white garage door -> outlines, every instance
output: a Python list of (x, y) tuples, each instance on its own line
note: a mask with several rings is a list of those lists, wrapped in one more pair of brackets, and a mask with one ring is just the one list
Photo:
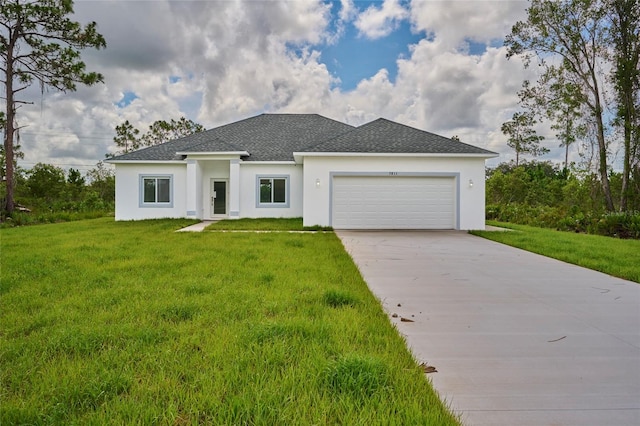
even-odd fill
[(333, 181), (332, 226), (336, 229), (455, 229), (455, 181), (453, 177), (357, 176), (335, 176)]

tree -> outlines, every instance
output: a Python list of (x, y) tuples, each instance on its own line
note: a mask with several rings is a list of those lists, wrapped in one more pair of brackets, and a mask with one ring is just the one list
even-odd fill
[[(172, 140), (187, 136), (191, 134), (205, 130), (204, 126), (183, 117), (177, 120), (173, 119), (169, 122), (163, 120), (159, 120), (150, 125), (148, 131), (139, 138), (140, 131), (132, 126), (128, 120), (116, 127), (116, 135), (113, 139), (117, 147), (121, 148), (113, 155), (124, 154), (144, 147), (156, 145)], [(113, 156), (108, 154), (106, 156)]]
[(556, 107), (547, 109), (547, 117), (552, 120), (551, 128), (557, 131), (556, 136), (560, 141), (560, 147), (565, 147), (565, 154), (564, 169), (568, 171), (569, 163), (569, 147), (579, 139), (584, 137), (586, 133), (586, 125), (580, 122), (581, 115), (580, 108), (580, 104), (575, 95), (577, 91), (576, 85), (566, 84), (557, 90), (559, 96), (551, 102), (556, 102)]
[(70, 168), (68, 172), (67, 179), (67, 183), (69, 195), (72, 201), (76, 201), (80, 200), (84, 191), (85, 185), (85, 179), (77, 169)]
[(632, 167), (640, 167), (640, 33), (640, 3), (636, 0), (610, 0), (611, 19), (611, 40), (613, 47), (613, 56), (614, 68), (612, 74), (612, 79), (617, 105), (617, 123), (622, 126), (624, 153), (622, 178), (620, 196), (620, 211), (626, 211), (628, 206), (628, 200), (631, 194), (630, 181)]
[(538, 156), (548, 152), (548, 148), (540, 147), (539, 143), (545, 138), (542, 136), (538, 136), (532, 126), (537, 122), (530, 113), (524, 113), (516, 112), (510, 121), (503, 123), (501, 130), (508, 137), (507, 145), (515, 150), (516, 154), (516, 168), (519, 164), (519, 158), (521, 153), (528, 153), (534, 156)]
[(115, 199), (115, 178), (113, 170), (106, 167), (102, 161), (96, 163), (96, 167), (88, 171), (86, 175), (89, 181), (89, 187), (98, 194), (99, 198), (108, 203), (113, 203)]
[(564, 166), (566, 170), (569, 165), (569, 147), (579, 139), (585, 138), (586, 132), (586, 125), (583, 121), (579, 87), (567, 80), (562, 69), (557, 69), (555, 73), (548, 72), (541, 76), (537, 85), (531, 85), (529, 81), (524, 81), (522, 90), (518, 93), (520, 100), (520, 104), (534, 115), (551, 121), (551, 128), (557, 131), (556, 136), (560, 141), (560, 147), (565, 147), (565, 157)]
[(28, 186), (32, 197), (42, 199), (49, 203), (60, 198), (61, 194), (65, 191), (66, 182), (64, 170), (58, 167), (49, 164), (41, 163), (37, 163), (32, 169), (28, 171), (27, 186)]
[(163, 120), (158, 120), (152, 124), (146, 134), (142, 136), (143, 146), (151, 146), (160, 144), (172, 140), (187, 136), (194, 133), (204, 131), (204, 127), (201, 125), (185, 118), (186, 117), (182, 117), (178, 120), (171, 119), (171, 121), (167, 122)]
[(6, 105), (5, 114), (5, 134), (4, 143), (7, 191), (5, 209), (10, 215), (14, 209), (14, 137), (17, 129), (16, 116), (18, 105), (28, 103), (17, 98), (19, 93), (36, 81), (40, 83), (42, 89), (49, 87), (65, 92), (76, 90), (76, 83), (92, 85), (104, 80), (100, 73), (86, 71), (86, 67), (80, 56), (80, 50), (89, 47), (100, 49), (106, 47), (104, 37), (97, 32), (95, 21), (83, 26), (67, 17), (73, 13), (73, 2), (69, 0), (1, 0), (0, 5), (0, 26), (4, 29), (0, 35), (0, 53), (4, 78), (1, 82), (4, 88)]
[(141, 145), (141, 141), (138, 137), (140, 131), (132, 126), (127, 119), (125, 122), (115, 128), (116, 132), (116, 135), (113, 139), (116, 145), (122, 149), (118, 151), (118, 155), (119, 154), (127, 153), (139, 149)]
[(542, 81), (573, 84), (577, 91), (576, 96), (589, 115), (589, 120), (595, 123), (598, 148), (598, 170), (607, 208), (611, 212), (614, 207), (608, 176), (606, 129), (603, 115), (605, 108), (602, 76), (607, 54), (607, 37), (608, 31), (606, 19), (607, 9), (600, 0), (533, 0), (527, 11), (527, 20), (516, 22), (505, 41), (508, 51), (507, 58), (517, 55), (524, 57), (527, 67), (535, 57), (542, 70)]

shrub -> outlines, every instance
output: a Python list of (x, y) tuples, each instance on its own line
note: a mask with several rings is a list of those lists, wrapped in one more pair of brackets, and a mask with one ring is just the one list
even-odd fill
[(591, 225), (589, 231), (595, 234), (616, 237), (626, 239), (640, 239), (640, 212), (636, 212), (634, 213), (609, 213), (604, 215), (596, 222)]
[(486, 205), (486, 219), (561, 230), (566, 231), (594, 234), (626, 239), (640, 239), (640, 212), (628, 213), (607, 213), (583, 212), (574, 207), (567, 209), (560, 207), (539, 206), (535, 207), (521, 204), (508, 204), (504, 205)]

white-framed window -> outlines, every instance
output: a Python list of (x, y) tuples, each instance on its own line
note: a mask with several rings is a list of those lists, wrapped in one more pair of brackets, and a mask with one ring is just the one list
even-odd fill
[(289, 195), (290, 191), (289, 182), (289, 175), (270, 175), (266, 176), (257, 176), (257, 183), (256, 206), (259, 207), (272, 207), (289, 208)]
[(140, 175), (140, 184), (139, 199), (140, 207), (173, 207), (173, 175)]

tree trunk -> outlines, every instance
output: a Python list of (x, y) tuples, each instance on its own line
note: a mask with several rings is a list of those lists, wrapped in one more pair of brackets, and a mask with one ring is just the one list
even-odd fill
[(626, 212), (628, 205), (628, 197), (629, 185), (631, 158), (630, 153), (631, 155), (631, 120), (628, 111), (624, 118), (624, 154), (622, 178), (620, 200), (620, 204), (619, 208), (621, 212)]
[(606, 143), (604, 133), (604, 126), (599, 98), (596, 98), (596, 109), (598, 110), (596, 114), (597, 135), (599, 159), (598, 158), (599, 164), (598, 169), (605, 199), (606, 209), (609, 211), (614, 211), (614, 206), (609, 181), (607, 167), (607, 154)]
[(596, 134), (598, 143), (599, 161), (598, 170), (605, 199), (605, 203), (607, 211), (614, 211), (614, 205), (609, 182), (607, 166), (607, 147), (604, 133), (603, 110), (601, 102), (598, 80), (593, 66), (589, 67), (590, 78), (593, 85), (592, 90), (594, 98), (594, 106), (593, 111), (596, 121)]
[(565, 160), (564, 167), (565, 171), (568, 170), (568, 165), (569, 145), (569, 139), (570, 141), (569, 133), (570, 129), (569, 122), (570, 119), (569, 114), (569, 110), (567, 110), (566, 118), (565, 137)]
[(8, 215), (12, 214), (15, 208), (14, 201), (14, 190), (15, 186), (14, 169), (14, 133), (15, 111), (14, 98), (13, 81), (14, 77), (13, 72), (13, 53), (15, 42), (14, 34), (10, 34), (10, 40), (7, 50), (6, 77), (5, 87), (6, 91), (6, 120), (4, 145), (5, 155), (5, 163), (6, 171), (5, 176), (6, 182), (6, 197), (4, 209)]
[(627, 211), (630, 192), (629, 185), (632, 163), (632, 140), (634, 136), (634, 122), (637, 127), (637, 110), (634, 101), (634, 91), (638, 89), (638, 59), (640, 55), (640, 41), (635, 33), (638, 16), (637, 4), (626, 0), (613, 1), (613, 7), (615, 15), (613, 22), (615, 49), (615, 55), (617, 70), (614, 74), (616, 91), (619, 104), (618, 116), (622, 118), (624, 137), (624, 153), (622, 179), (619, 208), (621, 212)]

